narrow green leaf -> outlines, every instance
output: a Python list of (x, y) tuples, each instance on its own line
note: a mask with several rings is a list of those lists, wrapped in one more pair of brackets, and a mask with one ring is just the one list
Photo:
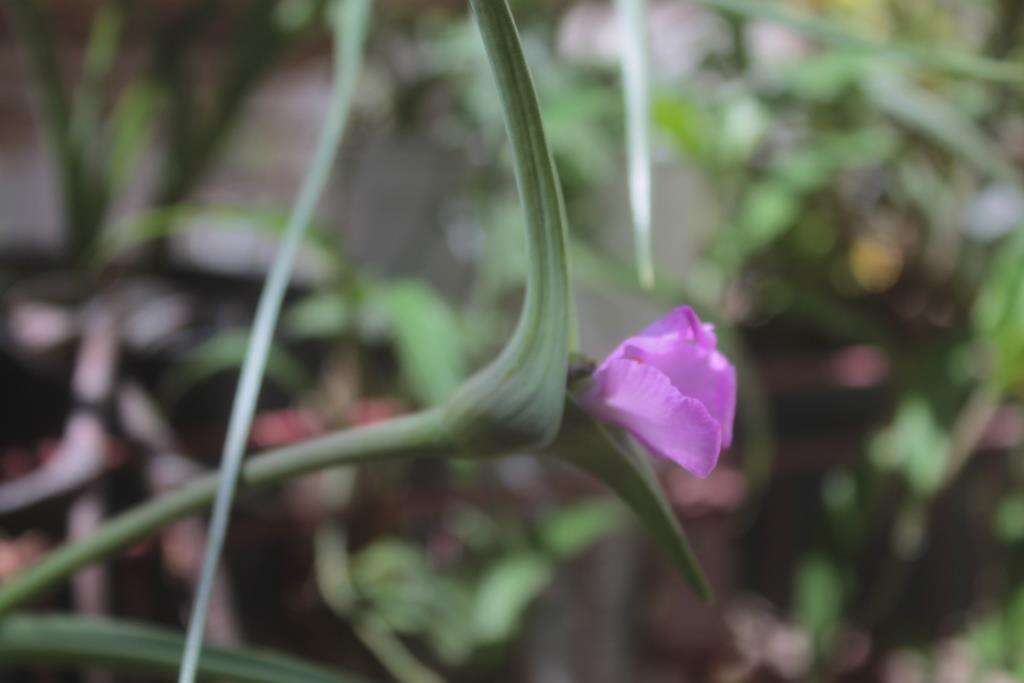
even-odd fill
[(831, 560), (819, 554), (812, 554), (801, 561), (795, 580), (794, 595), (796, 618), (811, 634), (814, 640), (816, 651), (821, 654), (827, 651), (838, 630), (843, 613), (844, 599), (846, 592), (839, 569)]
[[(102, 233), (91, 260), (94, 266), (102, 267), (125, 251), (165, 237), (196, 231), (251, 231), (276, 237), (282, 236), (288, 226), (288, 215), (273, 209), (237, 206), (180, 204), (145, 211), (129, 216), (112, 225)], [(338, 259), (338, 249), (324, 233), (321, 226), (312, 223), (304, 235), (303, 246), (314, 249), (317, 257), (335, 269), (342, 267)]]
[(388, 310), (392, 332), (402, 373), (414, 397), (424, 405), (436, 405), (452, 394), (466, 376), (464, 352), (459, 322), (454, 312), (440, 296), (425, 284), (412, 280), (406, 280), (386, 286), (382, 293), (384, 303)]
[(457, 622), (439, 626), (443, 606), (448, 608), (450, 595), (441, 590), (443, 586), (431, 572), (420, 550), (400, 541), (385, 539), (375, 543), (353, 558), (347, 552), (345, 539), (340, 529), (331, 525), (324, 525), (317, 531), (315, 545), (315, 565), (318, 587), (327, 604), (340, 616), (350, 622), (355, 633), (395, 678), (404, 683), (440, 683), (443, 679), (416, 659), (394, 632), (411, 633), (433, 633), (450, 630)]
[(98, 143), (99, 119), (103, 102), (104, 90), (112, 71), (123, 34), (126, 4), (118, 0), (109, 0), (100, 6), (93, 20), (89, 38), (83, 58), (82, 75), (70, 112), (72, 133), (88, 159), (91, 152)]
[(999, 501), (995, 511), (993, 526), (994, 533), (1000, 540), (1007, 544), (1018, 543), (1024, 539), (1024, 494), (1011, 494)]
[(645, 0), (617, 0), (622, 39), (621, 56), (627, 135), (629, 197), (633, 223), (637, 266), (640, 281), (646, 288), (654, 285), (654, 270), (652, 244), (652, 177), (650, 143), (650, 119), (649, 70), (647, 27), (648, 14)]
[(325, 602), (339, 616), (349, 617), (356, 608), (358, 595), (352, 582), (349, 566), (350, 559), (346, 547), (347, 541), (341, 529), (334, 524), (328, 523), (317, 529), (314, 540), (314, 568), (318, 589)]
[(524, 553), (503, 559), (489, 569), (482, 579), (477, 591), (473, 619), (478, 637), (484, 642), (498, 642), (508, 639), (520, 622), (525, 611), (530, 604), (551, 582), (555, 571), (552, 561), (538, 554)]
[(312, 294), (290, 306), (283, 319), (283, 325), (290, 337), (301, 339), (336, 339), (340, 337), (352, 327), (354, 314), (352, 298), (339, 291), (331, 290)]
[(950, 437), (936, 417), (930, 404), (921, 395), (910, 394), (901, 403), (891, 424), (876, 434), (869, 444), (869, 453), (873, 463), (880, 469), (898, 473), (904, 478), (912, 494), (923, 499), (934, 495), (943, 484), (949, 464)]
[[(243, 329), (219, 333), (190, 350), (186, 357), (170, 373), (167, 387), (172, 399), (176, 399), (198, 384), (221, 372), (239, 368), (244, 361), (248, 336)], [(267, 374), (283, 388), (296, 393), (311, 385), (312, 379), (300, 362), (283, 348), (272, 345), (268, 352), (266, 367)]]
[(351, 98), (360, 68), (370, 6), (369, 0), (341, 0), (333, 9), (331, 24), (335, 42), (335, 71), (334, 92), (310, 168), (297, 197), (280, 251), (268, 275), (257, 309), (246, 358), (236, 392), (221, 461), (222, 476), (219, 482), (201, 573), (186, 638), (179, 683), (193, 683), (200, 656), (213, 581), (225, 538), (231, 509), (240, 474), (243, 456), (280, 308), (299, 246), (327, 180), (347, 121)]
[(615, 500), (608, 498), (596, 498), (568, 505), (552, 513), (543, 519), (539, 531), (545, 549), (559, 559), (568, 559), (582, 551), (602, 537), (621, 528), (625, 518), (622, 507)]
[(41, 119), (50, 152), (59, 175), (63, 218), (69, 240), (76, 256), (87, 248), (92, 238), (93, 225), (90, 218), (89, 199), (83, 191), (82, 155), (72, 130), (69, 98), (63, 85), (51, 23), (46, 14), (34, 0), (12, 0), (5, 4), (10, 14), (12, 27), (19, 41), (23, 43), (41, 113)]
[[(0, 669), (19, 667), (57, 669), (68, 667), (81, 668), (98, 668), (119, 673), (148, 674), (173, 679), (185, 640), (177, 634), (162, 628), (130, 622), (69, 616), (41, 616), (11, 615), (0, 622)], [(248, 683), (357, 683), (366, 680), (354, 675), (339, 673), (271, 652), (238, 648), (210, 647), (204, 651), (197, 670), (202, 678)]]
[(786, 9), (785, 3), (762, 0), (698, 0), (699, 3), (713, 9), (742, 16), (762, 19), (783, 25), (799, 33), (823, 43), (861, 52), (872, 57), (933, 68), (964, 76), (1000, 82), (1019, 84), (1024, 83), (1024, 71), (1019, 63), (989, 59), (968, 53), (949, 50), (935, 49), (882, 41), (852, 32), (840, 24), (805, 13), (799, 13)]
[[(107, 179), (111, 193), (115, 192), (131, 179), (137, 166), (154, 135), (156, 124), (157, 105), (159, 96), (157, 88), (151, 83), (142, 82), (129, 84), (118, 98), (105, 130), (105, 144), (107, 148)], [(100, 240), (104, 238), (106, 234), (100, 234)]]
[(588, 472), (605, 483), (632, 509), (648, 532), (666, 553), (698, 595), (707, 600), (711, 600), (711, 590), (676, 516), (661, 489), (647, 456), (638, 452), (626, 438), (592, 419), (570, 398), (567, 402), (566, 426), (560, 438), (550, 448), (551, 453)]
[(999, 390), (1019, 390), (1024, 380), (1024, 267), (1024, 231), (1020, 231), (1004, 240), (990, 267), (975, 305), (974, 316), (975, 335), (981, 345), (991, 353), (991, 371), (992, 379)]
[(1022, 180), (1019, 172), (973, 122), (943, 99), (915, 86), (910, 80), (890, 71), (884, 74), (876, 73), (873, 77), (869, 76), (862, 81), (867, 95), (880, 109), (902, 124), (923, 134), (975, 166), (979, 170), (999, 180), (1020, 185)]

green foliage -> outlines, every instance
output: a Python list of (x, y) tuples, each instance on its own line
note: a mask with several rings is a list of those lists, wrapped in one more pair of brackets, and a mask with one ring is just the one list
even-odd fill
[(712, 102), (705, 96), (700, 98), (686, 87), (672, 91), (661, 90), (653, 101), (652, 118), (658, 128), (682, 154), (711, 169), (720, 170), (743, 165), (748, 161), (769, 128), (771, 116), (762, 103), (748, 92), (727, 93)]
[(106, 130), (109, 149), (109, 163), (108, 178), (111, 189), (115, 193), (125, 187), (133, 178), (152, 140), (156, 127), (156, 114), (158, 110), (158, 93), (151, 83), (140, 82), (129, 84), (120, 95), (112, 113)]
[(293, 339), (339, 339), (352, 328), (356, 307), (351, 297), (335, 290), (314, 293), (291, 305), (283, 317), (283, 327)]
[[(279, 210), (237, 206), (199, 205), (180, 204), (141, 212), (112, 225), (104, 231), (99, 240), (93, 258), (93, 265), (97, 267), (105, 266), (128, 250), (144, 247), (148, 244), (173, 235), (192, 232), (249, 232), (279, 238), (286, 228), (288, 216)], [(325, 235), (323, 229), (313, 224), (304, 237), (303, 246), (313, 252), (330, 273), (341, 270), (343, 262), (338, 249)]]
[(844, 610), (846, 589), (839, 568), (831, 561), (822, 555), (810, 555), (802, 561), (797, 572), (795, 582), (795, 608), (797, 621), (806, 628), (813, 638), (816, 652), (820, 655), (828, 651), (837, 633)]
[[(222, 372), (237, 371), (241, 366), (246, 355), (248, 332), (242, 329), (218, 333), (187, 351), (175, 370), (168, 375), (165, 382), (166, 391), (171, 399), (177, 399), (201, 383)], [(311, 377), (299, 360), (278, 344), (270, 349), (267, 361), (267, 375), (280, 386), (296, 395), (313, 383)]]
[(550, 581), (553, 575), (553, 569), (550, 560), (534, 554), (523, 554), (503, 559), (489, 570), (483, 577), (477, 592), (474, 610), (474, 620), (479, 636), (484, 643), (506, 640), (515, 630), (525, 609)]
[[(660, 73), (652, 109), (658, 165), (699, 179), (697, 198), (714, 214), (702, 222), (696, 206), (680, 224), (708, 223), (664, 258), (655, 290), (639, 294), (627, 264), (603, 240), (622, 231), (606, 205), (610, 189), (623, 184), (622, 130), (640, 130), (647, 98), (634, 98), (624, 122), (611, 69), (566, 65), (554, 47), (551, 10), (523, 6), (524, 47), (502, 2), (476, 2), (501, 96), (496, 98), (472, 21), (435, 15), (410, 17), (389, 30), (368, 79), (379, 88), (371, 125), (469, 148), (467, 183), (444, 206), (487, 230), (483, 249), (470, 248), (477, 272), (458, 312), (429, 286), (418, 281), (380, 279), (349, 265), (337, 241), (313, 225), (302, 247), (316, 256), (326, 277), (286, 312), (283, 328), (290, 340), (316, 340), (325, 345), (389, 347), (398, 362), (398, 381), (374, 367), (359, 370), (388, 392), (405, 392), (420, 405), (442, 407), (377, 430), (345, 432), (274, 453), (246, 468), (242, 483), (259, 486), (323, 467), (419, 454), (498, 455), (557, 439), (548, 451), (591, 472), (617, 491), (699, 592), (707, 587), (673, 511), (646, 461), (618, 432), (603, 433), (568, 409), (569, 421), (560, 424), (572, 316), (561, 185), (570, 201), (576, 278), (590, 290), (664, 305), (695, 301), (720, 313), (719, 333), (736, 338), (765, 331), (772, 345), (793, 332), (815, 344), (868, 344), (892, 365), (880, 374), (823, 360), (822, 381), (838, 394), (884, 390), (897, 408), (891, 423), (871, 438), (842, 432), (870, 455), (825, 471), (821, 496), (827, 520), (795, 575), (793, 612), (824, 658), (848, 612), (859, 612), (853, 582), (861, 565), (919, 558), (932, 504), (986, 432), (983, 425), (963, 445), (952, 410), (973, 385), (1019, 391), (1024, 373), (1024, 244), (1019, 233), (990, 249), (962, 230), (964, 211), (992, 184), (1021, 187), (1015, 107), (1024, 73), (1016, 56), (1000, 62), (958, 50), (981, 51), (978, 27), (933, 33), (893, 5), (888, 42), (850, 29), (837, 18), (850, 8), (818, 7), (819, 14), (798, 14), (777, 3), (706, 0), (741, 37), (755, 18), (783, 24), (816, 41), (808, 53), (762, 70), (738, 44), (707, 57), (682, 78)], [(60, 85), (49, 35), (32, 3), (15, 0), (56, 157), (77, 260), (92, 256), (97, 272), (187, 231), (248, 230), (280, 237), (287, 217), (275, 210), (188, 204), (186, 198), (216, 157), (254, 87), (291, 39), (318, 20), (323, 3), (315, 0), (260, 1), (246, 6), (217, 79), (194, 79), (195, 38), (228, 15), (202, 2), (153, 36), (153, 65), (115, 94), (102, 86), (117, 44), (116, 15), (96, 22), (82, 90), (70, 99)], [(443, 524), (465, 555), (446, 565), (414, 542), (385, 537), (348, 556), (343, 538), (317, 550), (322, 593), (401, 680), (436, 681), (403, 650), (403, 640), (421, 640), (439, 661), (455, 666), (501, 649), (515, 638), (532, 604), (566, 561), (623, 523), (620, 506), (590, 500), (514, 526), (476, 509)], [(1, 610), (180, 515), (208, 505), (214, 480), (206, 479), (111, 523), (87, 542), (60, 551), (0, 590)], [(1009, 588), (997, 596), (998, 608), (968, 633), (990, 669), (1021, 672), (1021, 598)], [(213, 374), (240, 366), (246, 339), (227, 331), (190, 350), (170, 381), (178, 394)], [(168, 150), (155, 195), (140, 212), (110, 225), (107, 211), (163, 147)], [(995, 508), (994, 530), (1009, 555), (1024, 536), (1024, 503), (1015, 483)], [(526, 274), (531, 278), (521, 324), (501, 356), (466, 385), (471, 360), (496, 347)], [(295, 394), (313, 383), (284, 346), (270, 349), (267, 373)], [(874, 246), (893, 276), (872, 289), (856, 278), (858, 246)], [(742, 419), (760, 410), (762, 423), (773, 423), (757, 399), (757, 372), (741, 368)], [(737, 451), (748, 473), (764, 440), (745, 421)], [(880, 530), (894, 534), (895, 557), (867, 557), (865, 539)], [(632, 179), (651, 169), (646, 132), (634, 133)], [(501, 122), (505, 115), (522, 204), (512, 201)], [(415, 56), (397, 68), (389, 59), (393, 44)], [(974, 345), (968, 348), (962, 326), (974, 310)], [(862, 585), (872, 609), (887, 598)], [(913, 15), (954, 14), (932, 7), (908, 10)], [(523, 249), (524, 208), (530, 248)], [(743, 512), (757, 515), (756, 495)], [(883, 658), (884, 636), (872, 645)]]
[(711, 112), (696, 98), (683, 91), (670, 93), (666, 92), (658, 94), (653, 103), (652, 114), (653, 119), (662, 133), (666, 135), (682, 154), (709, 164), (716, 158), (715, 140), (720, 139), (716, 120)]
[(904, 480), (915, 497), (926, 498), (935, 493), (943, 482), (950, 443), (949, 437), (936, 418), (928, 402), (919, 396), (909, 396), (898, 408), (893, 422), (873, 439), (870, 448), (871, 461), (880, 469), (898, 474)]
[(543, 515), (532, 526), (536, 543), (509, 543), (507, 535), (518, 530), (500, 524), (481, 511), (472, 508), (458, 511), (442, 530), (466, 545), (458, 563), (438, 569), (423, 548), (410, 542), (388, 537), (376, 540), (350, 557), (344, 536), (336, 528), (324, 527), (318, 532), (316, 550), (317, 580), (325, 600), (340, 617), (358, 624), (373, 623), (402, 635), (422, 638), (441, 661), (451, 665), (464, 664), (516, 638), (529, 607), (551, 585), (560, 562), (571, 559), (622, 526), (621, 507), (605, 499), (584, 500)]
[(1017, 493), (1002, 499), (997, 506), (994, 522), (994, 531), (1001, 540), (1007, 543), (1018, 543), (1024, 540), (1024, 494)]
[(402, 371), (413, 396), (424, 405), (435, 405), (448, 398), (466, 376), (465, 358), (459, 321), (449, 306), (429, 287), (418, 281), (406, 280), (390, 283), (379, 290), (380, 306), (386, 310)]
[(543, 545), (554, 557), (562, 559), (572, 557), (601, 537), (622, 528), (625, 521), (622, 506), (611, 500), (598, 499), (569, 505), (550, 514), (543, 522), (540, 529)]
[(975, 326), (980, 343), (991, 351), (992, 361), (991, 375), (994, 382), (1002, 389), (1018, 388), (1024, 376), (1024, 270), (1021, 266), (1024, 261), (1024, 232), (1012, 236), (997, 253), (975, 307)]
[(567, 404), (568, 415), (561, 436), (549, 449), (552, 454), (589, 473), (610, 487), (635, 514), (646, 530), (661, 547), (696, 593), (704, 599), (711, 599), (711, 590), (677, 517), (660, 487), (647, 454), (642, 452), (623, 431), (605, 427), (585, 413), (577, 404), (574, 398), (569, 397)]
[(974, 624), (969, 630), (967, 635), (968, 641), (983, 663), (992, 669), (1006, 671), (1017, 677), (1024, 676), (1024, 588), (1017, 587), (1005, 604), (997, 608), (994, 613)]
[(291, 306), (284, 318), (284, 327), (293, 339), (314, 339), (337, 342), (347, 337), (371, 344), (387, 343), (394, 348), (404, 385), (411, 397), (422, 405), (438, 405), (452, 393), (466, 377), (467, 352), (464, 346), (464, 323), (447, 302), (432, 288), (424, 282), (413, 280), (382, 281), (368, 277), (346, 278), (337, 287), (308, 295)]
[(890, 71), (883, 74), (875, 74), (863, 81), (868, 97), (873, 104), (904, 125), (933, 138), (936, 142), (996, 179), (1017, 185), (1021, 185), (1021, 177), (1018, 171), (1006, 158), (1002, 151), (982, 133), (974, 123), (949, 102), (933, 94), (915, 87), (909, 80)]
[(745, 193), (739, 208), (736, 228), (738, 232), (736, 244), (741, 245), (744, 252), (740, 257), (746, 256), (757, 251), (776, 239), (792, 226), (798, 215), (800, 204), (796, 193), (787, 183), (771, 179), (752, 185)]

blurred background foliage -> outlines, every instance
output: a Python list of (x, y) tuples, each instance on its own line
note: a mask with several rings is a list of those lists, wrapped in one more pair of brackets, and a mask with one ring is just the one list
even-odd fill
[[(561, 467), (522, 457), (484, 464), (434, 461), (319, 474), (239, 506), (212, 620), (212, 640), (272, 646), (381, 679), (408, 681), (942, 680), (994, 682), (1024, 679), (1024, 237), (1022, 4), (1011, 0), (792, 0), (776, 2), (657, 0), (649, 4), (655, 287), (640, 288), (633, 264), (618, 56), (623, 38), (610, 3), (513, 1), (567, 199), (582, 351), (596, 357), (671, 305), (690, 303), (715, 324), (742, 372), (738, 440), (706, 482), (666, 469), (661, 479), (718, 593), (715, 605), (699, 605), (660, 555), (593, 483)], [(0, 373), (5, 415), (0, 436), (0, 581), (67, 536), (89, 533), (83, 510), (109, 515), (215, 463), (256, 295), (327, 105), (330, 59), (320, 0), (215, 0), (60, 2), (9, 0), (0, 25)], [(253, 450), (288, 443), (340, 426), (367, 423), (440, 401), (498, 348), (512, 328), (525, 267), (519, 212), (496, 95), (473, 23), (462, 5), (444, 0), (385, 0), (378, 5), (349, 130), (289, 293), (252, 436)], [(103, 568), (96, 584), (78, 581), (49, 605), (180, 625), (202, 549), (203, 525), (183, 523)], [(71, 464), (54, 448), (69, 418), (87, 402), (72, 386), (97, 333), (112, 350), (99, 371), (113, 388), (97, 402), (104, 428), (100, 458)], [(55, 680), (24, 671), (10, 680)]]

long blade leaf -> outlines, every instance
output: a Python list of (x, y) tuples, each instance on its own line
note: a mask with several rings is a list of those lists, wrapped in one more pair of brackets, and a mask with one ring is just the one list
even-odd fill
[[(69, 616), (41, 616), (13, 615), (0, 622), (0, 669), (26, 666), (31, 668), (92, 667), (118, 672), (141, 673), (173, 678), (178, 664), (184, 638), (168, 630), (131, 622)], [(363, 678), (335, 672), (275, 653), (239, 648), (209, 647), (202, 655), (197, 670), (203, 678), (234, 681), (241, 683), (362, 683)]]
[(915, 85), (907, 79), (890, 70), (864, 79), (863, 83), (866, 94), (880, 109), (902, 124), (927, 136), (997, 180), (1018, 185), (1023, 182), (1020, 173), (999, 149), (972, 120), (945, 100)]
[[(279, 483), (300, 475), (332, 467), (360, 464), (388, 459), (434, 456), (449, 453), (456, 447), (446, 438), (439, 411), (433, 410), (400, 416), (391, 420), (349, 429), (263, 453), (245, 462), (240, 480), (244, 488), (253, 490)], [(128, 546), (170, 523), (211, 506), (223, 476), (214, 473), (193, 481), (167, 494), (151, 499), (107, 521), (91, 535), (61, 547), (48, 554), (39, 562), (5, 581), (0, 587), (0, 616), (83, 567)]]
[(670, 506), (645, 455), (639, 453), (622, 438), (591, 418), (569, 397), (566, 408), (566, 421), (569, 427), (563, 431), (564, 439), (560, 438), (551, 448), (552, 453), (598, 478), (613, 490), (631, 508), (647, 531), (665, 552), (697, 594), (706, 601), (711, 599), (711, 589), (682, 528)]
[(887, 42), (857, 34), (834, 22), (807, 14), (794, 12), (785, 8), (783, 3), (760, 0), (696, 0), (701, 4), (718, 11), (771, 21), (785, 26), (808, 37), (830, 45), (864, 52), (874, 57), (934, 68), (959, 75), (997, 82), (1024, 84), (1024, 71), (1019, 63), (991, 59), (964, 52), (926, 48), (918, 46)]
[(617, 0), (622, 40), (621, 57), (627, 139), (629, 197), (634, 233), (637, 269), (641, 284), (648, 288), (654, 285), (654, 272), (651, 229), (652, 179), (650, 145), (650, 120), (649, 71), (646, 0)]
[(359, 72), (369, 13), (369, 0), (342, 0), (331, 15), (335, 44), (335, 74), (334, 93), (311, 166), (301, 188), (287, 227), (281, 249), (270, 271), (258, 304), (247, 353), (236, 393), (221, 461), (222, 473), (214, 506), (200, 579), (188, 629), (179, 682), (190, 683), (194, 680), (202, 644), (212, 585), (222, 549), (246, 443), (266, 365), (272, 337), (298, 248), (329, 175), (348, 115), (353, 90)]

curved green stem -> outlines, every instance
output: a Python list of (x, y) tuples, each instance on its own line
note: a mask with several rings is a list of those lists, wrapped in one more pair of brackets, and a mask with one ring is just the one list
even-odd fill
[(556, 434), (562, 418), (571, 314), (565, 211), (557, 175), (543, 129), (535, 90), (526, 64), (512, 15), (505, 0), (471, 0), (471, 5), (498, 88), (513, 155), (515, 174), (526, 221), (529, 269), (523, 311), (513, 336), (496, 360), (471, 379), (453, 396), (446, 407), (447, 420), (460, 440), (484, 452), (500, 447), (549, 444)]
[[(441, 421), (436, 411), (427, 411), (364, 427), (349, 430), (293, 446), (275, 450), (252, 458), (242, 469), (239, 484), (243, 490), (251, 490), (279, 483), (302, 474), (335, 466), (356, 464), (385, 459), (407, 458), (449, 451), (453, 446), (443, 436)], [(49, 554), (37, 565), (5, 582), (0, 589), (0, 615), (65, 578), (80, 568), (129, 546), (171, 522), (199, 511), (212, 503), (221, 475), (211, 474), (168, 494), (136, 507), (112, 519), (93, 535), (79, 542), (64, 546)]]

